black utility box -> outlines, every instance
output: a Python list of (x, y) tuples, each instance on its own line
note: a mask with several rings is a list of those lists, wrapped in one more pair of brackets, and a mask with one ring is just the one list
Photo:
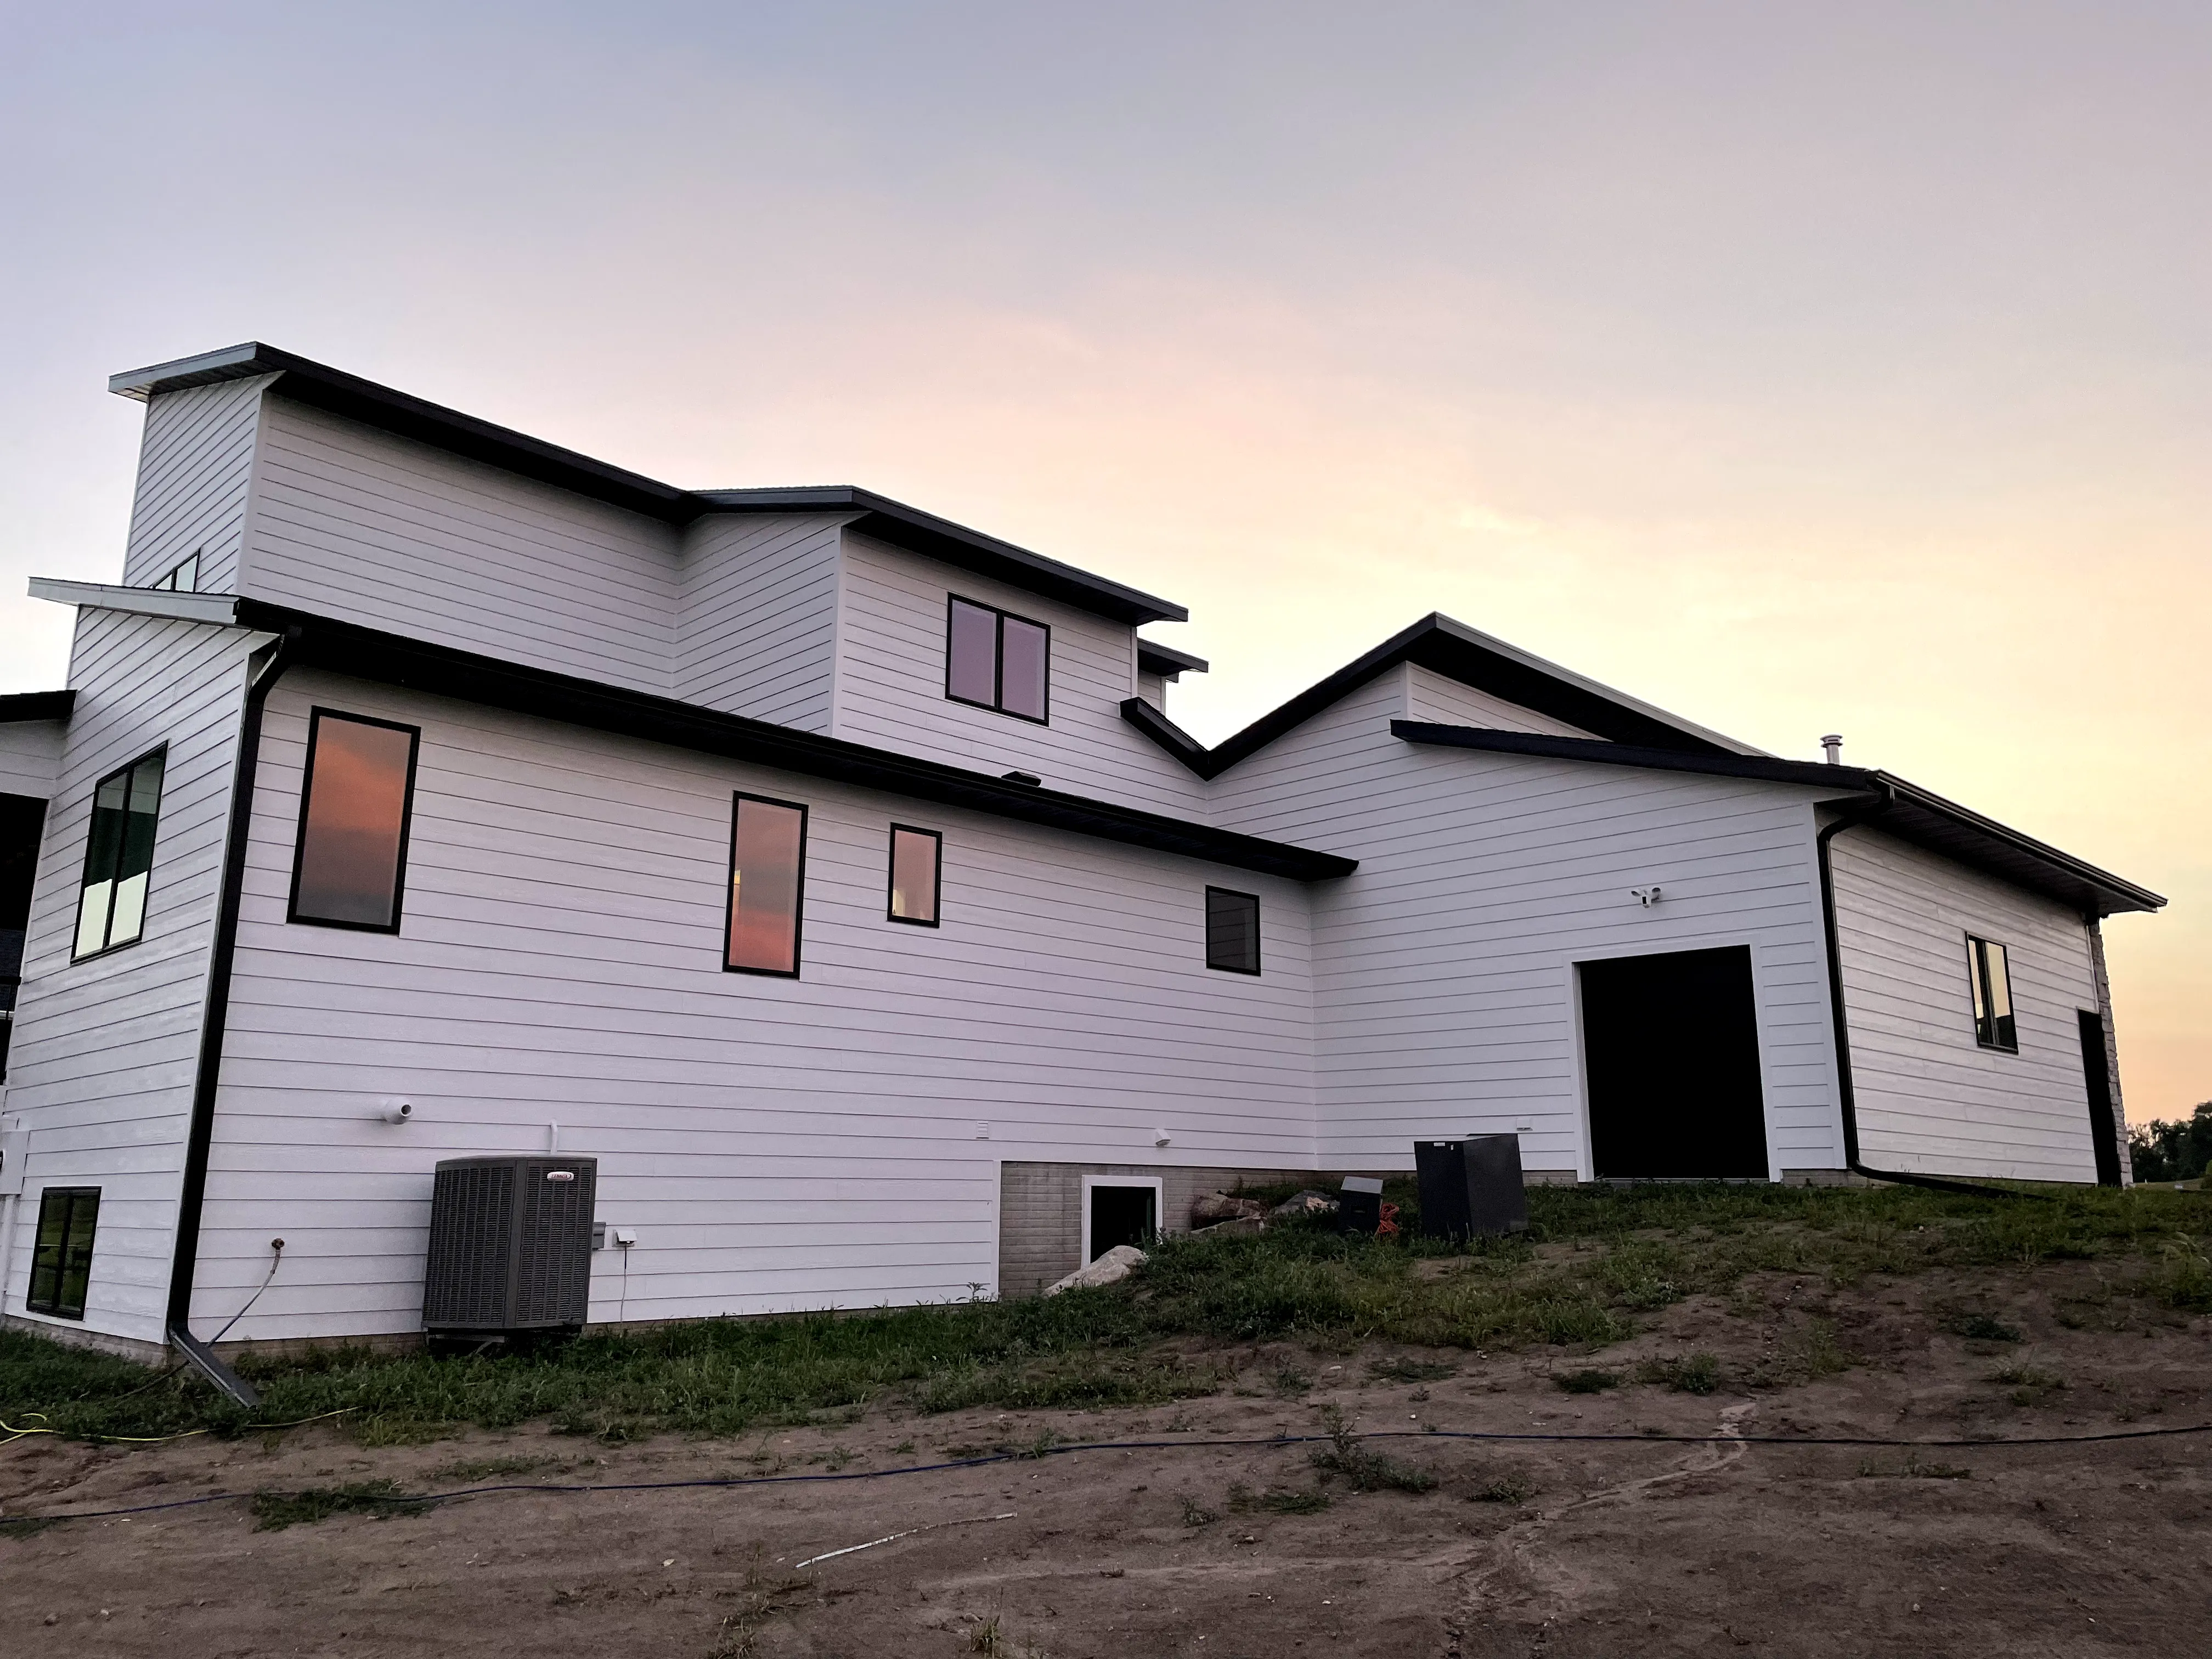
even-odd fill
[(1528, 1225), (1526, 1200), (1517, 1134), (1476, 1136), (1459, 1141), (1416, 1141), (1415, 1150), (1423, 1229), (1430, 1236), (1462, 1239), (1474, 1236), (1500, 1236), (1523, 1231)]
[(587, 1321), (596, 1160), (554, 1155), (453, 1158), (434, 1166), (423, 1324), (434, 1336), (490, 1337), (580, 1328)]
[(1375, 1236), (1380, 1230), (1382, 1182), (1370, 1177), (1351, 1176), (1344, 1178), (1338, 1198), (1338, 1227), (1340, 1233)]

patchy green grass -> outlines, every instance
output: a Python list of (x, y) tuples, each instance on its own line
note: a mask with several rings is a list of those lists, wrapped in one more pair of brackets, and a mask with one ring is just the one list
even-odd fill
[(1436, 1475), (1372, 1449), (1358, 1438), (1338, 1407), (1332, 1405), (1322, 1407), (1322, 1423), (1330, 1437), (1329, 1444), (1311, 1453), (1310, 1461), (1325, 1480), (1332, 1476), (1345, 1479), (1354, 1492), (1390, 1490), (1419, 1494), (1434, 1489), (1438, 1484)]
[(380, 1518), (422, 1513), (429, 1507), (428, 1503), (406, 1496), (392, 1480), (371, 1480), (331, 1487), (316, 1487), (291, 1492), (268, 1490), (255, 1493), (251, 1504), (258, 1531), (282, 1530), (295, 1524), (312, 1524), (341, 1513), (367, 1513)]
[(1568, 1393), (1584, 1395), (1599, 1393), (1618, 1386), (1623, 1379), (1616, 1373), (1595, 1368), (1583, 1368), (1555, 1374), (1553, 1380), (1557, 1387)]
[[(1433, 1350), (1599, 1349), (1648, 1325), (1651, 1313), (1690, 1295), (1728, 1295), (1758, 1273), (1785, 1273), (1837, 1285), (1939, 1269), (2097, 1260), (2110, 1288), (2057, 1312), (2066, 1322), (2118, 1320), (2136, 1297), (2180, 1311), (2212, 1311), (2212, 1194), (2159, 1190), (2067, 1189), (2054, 1198), (2000, 1199), (1916, 1190), (1683, 1184), (1530, 1190), (1528, 1234), (1460, 1245), (1420, 1236), (1411, 1181), (1389, 1184), (1409, 1231), (1400, 1240), (1348, 1240), (1318, 1224), (1290, 1224), (1218, 1239), (1170, 1238), (1123, 1285), (1057, 1297), (775, 1319), (712, 1321), (633, 1334), (595, 1335), (526, 1354), (391, 1358), (337, 1346), (305, 1358), (243, 1360), (265, 1404), (252, 1413), (229, 1405), (187, 1374), (160, 1377), (127, 1361), (0, 1331), (0, 1420), (84, 1436), (234, 1435), (334, 1413), (368, 1445), (432, 1439), (470, 1425), (494, 1430), (535, 1421), (611, 1443), (669, 1431), (731, 1435), (757, 1425), (841, 1421), (878, 1404), (921, 1412), (1165, 1405), (1235, 1385), (1238, 1345), (1289, 1340), (1342, 1353), (1365, 1341)], [(1817, 1331), (1792, 1367), (1814, 1376), (1849, 1360)], [(1438, 1360), (1378, 1360), (1370, 1373), (1395, 1382), (1440, 1375)], [(1301, 1374), (1277, 1361), (1255, 1382), (1294, 1396)], [(1661, 1379), (1694, 1389), (1694, 1370)]]

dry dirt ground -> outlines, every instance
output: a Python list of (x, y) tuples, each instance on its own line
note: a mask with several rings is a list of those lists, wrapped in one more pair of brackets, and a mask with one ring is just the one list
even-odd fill
[[(507, 1491), (383, 1519), (356, 1514), (263, 1531), (243, 1501), (59, 1525), (0, 1540), (0, 1651), (30, 1656), (494, 1655), (752, 1656), (1453, 1656), (2204, 1655), (2212, 1644), (2212, 1434), (2069, 1446), (1920, 1450), (1619, 1442), (1450, 1440), (1419, 1431), (1961, 1437), (2069, 1435), (2212, 1422), (2212, 1339), (2206, 1322), (2111, 1307), (2084, 1329), (2056, 1320), (2094, 1274), (1942, 1274), (1844, 1292), (1770, 1283), (1753, 1314), (1708, 1299), (1672, 1308), (1634, 1342), (1592, 1356), (1251, 1350), (1238, 1392), (1154, 1410), (915, 1417), (874, 1410), (848, 1424), (764, 1431), (739, 1443), (665, 1437), (616, 1448), (532, 1429), (371, 1450), (327, 1428), (132, 1451), (30, 1438), (0, 1449), (0, 1513), (52, 1513), (386, 1478), (420, 1492), (481, 1484), (621, 1483), (879, 1471), (1036, 1442), (1312, 1435), (1333, 1403), (1357, 1429), (1415, 1431), (1372, 1446), (1439, 1478), (1433, 1492), (1356, 1492), (1314, 1468), (1312, 1444), (1084, 1451), (881, 1479), (575, 1494)], [(1704, 1352), (1722, 1360), (1720, 1386), (1703, 1396), (1645, 1382), (1575, 1395), (1553, 1374)], [(1971, 1304), (2017, 1326), (2021, 1342), (1974, 1341), (1939, 1331), (1942, 1310)], [(1848, 1368), (1790, 1382), (1790, 1356), (1837, 1352)], [(1395, 1358), (1453, 1370), (1416, 1382), (1376, 1376)], [(807, 1558), (913, 1528), (933, 1529), (802, 1567)]]

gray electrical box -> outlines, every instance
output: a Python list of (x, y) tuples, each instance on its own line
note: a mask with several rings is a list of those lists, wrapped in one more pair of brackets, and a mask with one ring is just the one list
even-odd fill
[(445, 1159), (435, 1165), (423, 1316), (424, 1328), (434, 1335), (490, 1337), (580, 1328), (587, 1320), (596, 1159), (546, 1155)]
[(1472, 1236), (1498, 1236), (1522, 1231), (1527, 1227), (1527, 1205), (1517, 1134), (1472, 1137), (1460, 1141), (1424, 1141), (1414, 1144), (1424, 1232), (1432, 1236), (1463, 1239)]

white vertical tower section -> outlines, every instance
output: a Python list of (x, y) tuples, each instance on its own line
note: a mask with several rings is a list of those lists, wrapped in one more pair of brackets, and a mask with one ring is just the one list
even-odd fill
[(825, 734), (830, 730), (838, 590), (840, 527), (849, 515), (714, 514), (696, 521), (683, 532), (683, 573), (675, 629), (674, 696), (706, 707)]
[(265, 375), (161, 393), (148, 403), (123, 581), (129, 586), (151, 586), (195, 552), (199, 558), (197, 587), (204, 592), (237, 592), (264, 390), (277, 376)]

